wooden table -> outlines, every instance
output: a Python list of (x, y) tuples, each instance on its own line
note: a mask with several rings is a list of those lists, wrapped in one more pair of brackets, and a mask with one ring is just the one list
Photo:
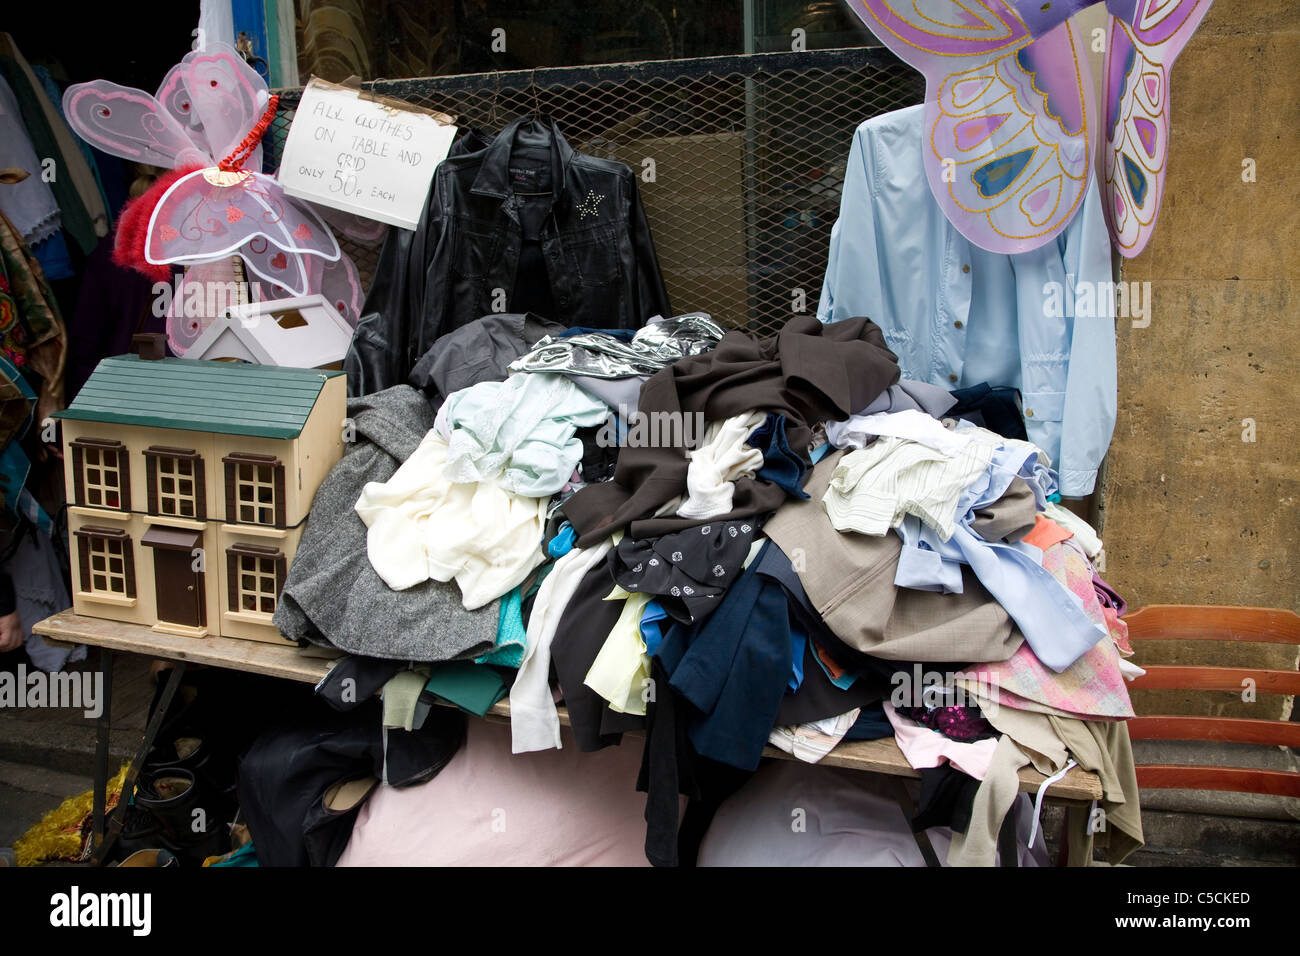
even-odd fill
[[(316, 684), (328, 673), (336, 658), (313, 656), (296, 647), (212, 636), (195, 639), (158, 632), (144, 626), (81, 616), (69, 610), (52, 616), (34, 625), (32, 631), (50, 639), (98, 648), (105, 685), (105, 705), (99, 718), (95, 772), (95, 833), (103, 834), (104, 793), (108, 777), (108, 746), (111, 721), (112, 654), (121, 653), (137, 654), (187, 664), (197, 664)], [(819, 762), (819, 766), (833, 766), (902, 778), (919, 778), (920, 772), (911, 767), (892, 737), (869, 741), (844, 741)], [(1045, 797), (1084, 806), (1103, 797), (1099, 777), (1075, 767), (1047, 788)], [(183, 666), (174, 669), (132, 767), (128, 772), (128, 786), (132, 785), (183, 671)], [(1031, 768), (1020, 770), (1020, 790), (1035, 794), (1047, 777)], [(509, 722), (509, 700), (502, 700), (487, 713), (487, 719)], [(769, 745), (763, 755), (779, 759), (797, 759)], [(570, 725), (566, 709), (560, 708), (560, 723)], [(924, 854), (928, 848), (928, 841), (920, 845)]]

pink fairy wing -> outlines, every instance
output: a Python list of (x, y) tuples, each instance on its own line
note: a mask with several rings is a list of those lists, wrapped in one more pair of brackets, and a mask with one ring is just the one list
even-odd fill
[(186, 68), (182, 63), (171, 68), (157, 90), (155, 97), (160, 104), (187, 132), (191, 139), (204, 148), (214, 162), (219, 159), (207, 141), (199, 116), (185, 82)]
[[(344, 252), (337, 261), (330, 261), (317, 257), (304, 257), (308, 270), (306, 294), (321, 294), (354, 329), (357, 325), (364, 296), (358, 272), (351, 258)], [(291, 297), (288, 290), (273, 288), (268, 297), (273, 299)]]
[[(287, 255), (310, 254), (334, 261), (341, 253), (332, 234), (322, 220), (309, 208), (285, 195), (273, 178), (248, 171), (228, 172), (209, 167), (183, 176), (166, 191), (151, 215), (145, 249), (147, 260), (156, 264), (197, 262), (232, 253), (258, 236)], [(305, 280), (305, 271), (298, 281), (287, 279), (299, 288)]]
[(318, 292), (325, 297), (354, 329), (360, 318), (364, 295), (358, 270), (350, 257), (343, 253), (337, 263), (313, 257), (309, 260), (314, 270), (320, 268), (321, 274), (318, 285), (314, 279), (309, 285), (309, 291)]
[(368, 246), (377, 246), (381, 245), (391, 227), (387, 224), (353, 213), (308, 201), (309, 205), (323, 218), (335, 233), (355, 242)]
[(255, 236), (242, 246), (239, 251), (251, 275), (262, 279), (266, 298), (280, 298), (276, 291), (282, 291), (291, 297), (303, 296), (310, 293), (310, 261), (327, 262), (318, 256), (286, 251), (269, 242), (262, 236)]
[(128, 160), (168, 168), (207, 163), (212, 161), (165, 108), (153, 97), (142, 91), (121, 86), (104, 79), (70, 86), (63, 96), (64, 113), (69, 124), (79, 136), (103, 151)]
[[(220, 159), (228, 155), (239, 145), (259, 119), (269, 99), (266, 83), (233, 49), (222, 44), (210, 44), (207, 50), (188, 53), (180, 65), (189, 95), (215, 158)], [(260, 146), (245, 163), (245, 169), (261, 171)]]
[(1212, 0), (1136, 0), (1130, 20), (1111, 17), (1104, 71), (1106, 96), (1105, 143), (1103, 150), (1103, 203), (1114, 246), (1128, 259), (1140, 254), (1153, 234), (1162, 198), (1168, 155), (1170, 119), (1170, 71), (1174, 61), (1209, 10)]
[[(239, 292), (231, 257), (224, 256), (211, 262), (199, 263), (189, 266), (175, 282), (173, 297), (167, 315), (166, 330), (172, 350), (182, 357), (209, 325), (223, 314), (226, 309), (238, 299)], [(250, 299), (256, 299), (255, 295), (250, 294)]]

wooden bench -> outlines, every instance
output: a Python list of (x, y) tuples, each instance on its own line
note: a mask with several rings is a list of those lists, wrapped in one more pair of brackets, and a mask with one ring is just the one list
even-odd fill
[[(127, 776), (123, 791), (129, 793), (187, 664), (210, 666), (315, 684), (327, 674), (335, 659), (308, 655), (296, 647), (219, 637), (190, 638), (155, 631), (146, 626), (81, 616), (69, 610), (52, 616), (36, 624), (32, 631), (55, 641), (97, 647), (105, 686), (105, 705), (98, 719), (95, 769), (94, 824), (97, 841), (106, 834), (104, 815), (105, 790), (109, 776), (108, 749), (111, 722), (112, 654), (129, 653), (177, 662), (180, 666), (173, 669)], [(919, 778), (921, 773), (911, 767), (892, 737), (871, 741), (846, 741), (835, 748), (818, 764), (905, 778)], [(1099, 777), (1076, 767), (1047, 787), (1045, 797), (1084, 807), (1103, 796)], [(1021, 791), (1035, 794), (1047, 777), (1028, 767), (1019, 773)], [(488, 720), (509, 721), (509, 701), (504, 699), (488, 711)], [(763, 756), (792, 760), (797, 758), (769, 745)], [(568, 713), (560, 707), (561, 725), (569, 726)], [(105, 853), (112, 839), (99, 843)], [(918, 841), (926, 854), (929, 842)]]

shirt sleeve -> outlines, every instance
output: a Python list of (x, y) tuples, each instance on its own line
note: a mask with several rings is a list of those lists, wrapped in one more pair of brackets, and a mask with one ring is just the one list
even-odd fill
[(1057, 463), (1061, 492), (1065, 497), (1080, 497), (1093, 492), (1098, 469), (1107, 451), (1115, 425), (1117, 408), (1116, 342), (1110, 244), (1104, 221), (1098, 186), (1094, 177), (1077, 220), (1067, 232), (1065, 255), (1066, 272), (1077, 277), (1073, 306), (1068, 311), (1070, 352), (1061, 429), (1061, 454)]
[(827, 265), (818, 305), (818, 319), (827, 323), (858, 316), (870, 316), (880, 324), (884, 324), (878, 316), (881, 299), (880, 278), (875, 272), (879, 261), (874, 220), (874, 184), (869, 170), (870, 150), (867, 131), (860, 127), (855, 133), (846, 166), (839, 215), (832, 227)]

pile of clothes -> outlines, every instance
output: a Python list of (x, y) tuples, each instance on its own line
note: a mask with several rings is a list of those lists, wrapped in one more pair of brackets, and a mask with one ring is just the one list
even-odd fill
[(402, 384), (350, 401), (355, 440), (318, 492), (274, 620), (285, 635), (349, 652), (317, 690), (340, 707), (380, 692), (384, 727), (412, 731), (441, 702), (481, 716), (507, 695), (515, 754), (561, 747), (561, 701), (580, 751), (600, 750), (633, 731), (644, 738), (638, 789), (646, 793), (646, 856), (657, 866), (693, 861), (710, 815), (756, 771), (769, 746), (813, 764), (847, 741), (893, 737), (923, 782), (913, 828), (950, 827), (949, 864), (989, 865), (1023, 766), (1054, 777), (1077, 765), (1101, 777), (1106, 828), (1081, 815), (1069, 843), (1073, 860), (1091, 858), (1094, 838), (1116, 863), (1143, 843), (1127, 718), (1134, 716), (1124, 680), (1133, 677), (1121, 599), (1093, 570), (1102, 543), (1088, 525), (1061, 505), (1052, 460), (1027, 438), (1015, 394), (983, 386), (953, 392), (903, 377), (879, 327), (864, 317), (827, 323), (799, 315), (770, 337), (723, 329), (704, 314), (652, 319), (637, 331), (566, 328), (523, 314), (487, 316), (438, 339)]

